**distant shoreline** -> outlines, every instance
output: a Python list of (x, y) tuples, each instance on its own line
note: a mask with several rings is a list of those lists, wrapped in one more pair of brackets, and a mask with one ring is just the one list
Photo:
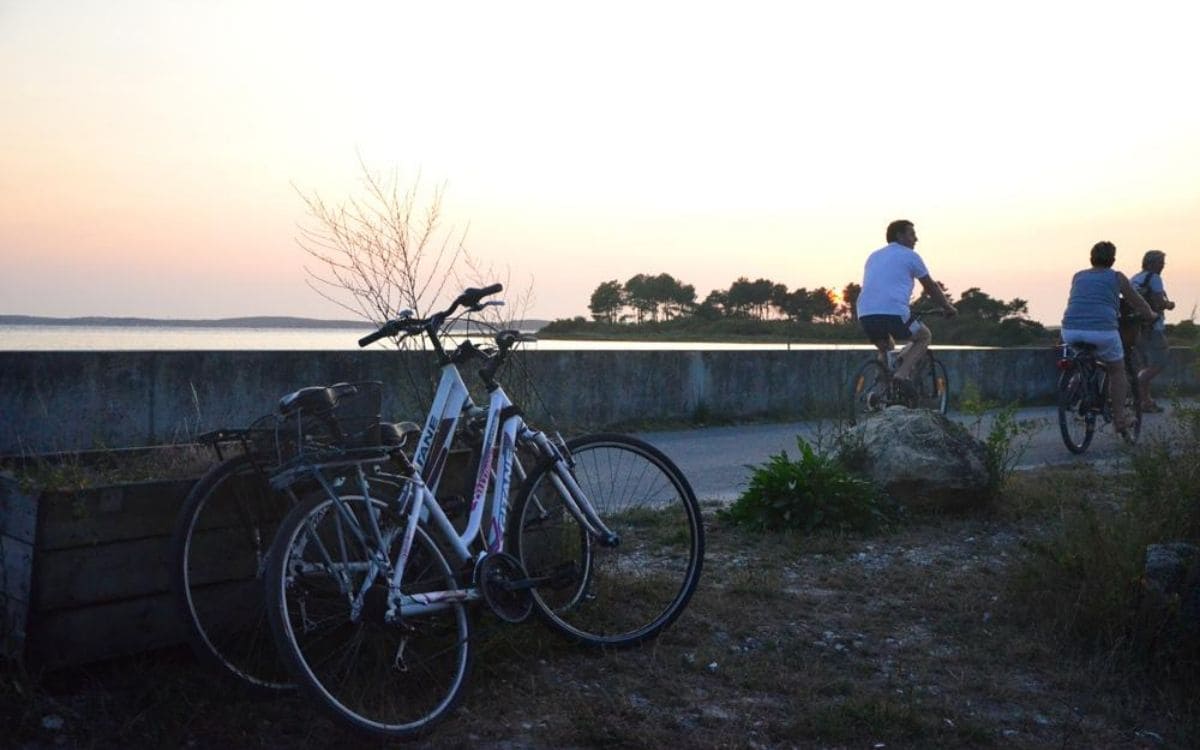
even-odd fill
[(63, 318), (19, 315), (0, 315), (0, 325), (69, 326), (154, 327), (257, 328), (373, 328), (371, 324), (364, 321), (345, 321), (323, 320), (282, 316), (260, 316), (213, 319), (157, 319), (149, 318), (92, 316)]
[[(149, 318), (92, 316), (63, 318), (21, 315), (0, 315), (0, 325), (104, 327), (215, 328), (349, 329), (369, 330), (375, 328), (375, 324), (360, 320), (327, 320), (282, 316), (258, 316), (212, 319), (159, 319)], [(547, 324), (544, 320), (513, 321), (513, 326), (523, 331), (535, 331)]]

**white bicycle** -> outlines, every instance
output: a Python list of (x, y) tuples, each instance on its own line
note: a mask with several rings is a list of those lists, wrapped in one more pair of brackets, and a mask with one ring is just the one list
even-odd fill
[[(441, 364), (439, 386), (410, 464), (401, 473), (384, 471), (387, 450), (357, 447), (304, 455), (272, 476), (275, 487), (317, 487), (282, 520), (265, 570), (266, 608), (279, 653), (298, 683), (339, 721), (372, 734), (395, 738), (416, 737), (447, 716), (460, 699), (473, 662), (471, 606), (482, 601), (501, 621), (522, 622), (535, 612), (554, 629), (583, 644), (626, 647), (655, 636), (679, 616), (695, 590), (703, 565), (704, 535), (699, 506), (687, 480), (667, 456), (643, 441), (619, 434), (594, 434), (563, 442), (529, 426), (496, 378), (511, 349), (528, 338), (512, 330), (498, 333), (494, 348), (481, 349), (468, 340), (448, 353), (441, 342), (444, 328), (460, 308), (469, 313), (485, 306), (484, 298), (502, 290), (499, 284), (463, 292), (448, 309), (423, 320), (405, 312), (359, 342), (362, 347), (383, 337), (427, 336)], [(457, 530), (429, 488), (438, 481), (462, 419), (479, 424), (478, 462), (465, 527)], [(476, 359), (489, 397), (485, 408), (474, 405), (459, 368)], [(511, 493), (514, 477), (525, 472), (517, 452), (530, 468), (518, 491)]]

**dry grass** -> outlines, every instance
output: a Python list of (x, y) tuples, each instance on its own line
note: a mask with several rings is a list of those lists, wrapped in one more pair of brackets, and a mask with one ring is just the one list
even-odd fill
[(208, 446), (185, 444), (151, 448), (36, 455), (25, 457), (6, 457), (0, 469), (9, 474), (27, 491), (50, 490), (72, 491), (113, 484), (195, 478), (201, 476), (214, 462), (213, 452)]
[[(656, 641), (632, 651), (600, 652), (573, 646), (537, 625), (505, 626), (489, 616), (481, 617), (481, 649), (470, 689), (459, 711), (419, 747), (526, 748), (644, 747), (887, 748), (972, 747), (1191, 747), (1199, 736), (1195, 700), (1160, 694), (1119, 659), (1073, 649), (1049, 630), (1031, 624), (1009, 583), (1026, 555), (1024, 543), (1043, 538), (1064, 495), (1103, 486), (1091, 473), (1051, 469), (1036, 476), (1015, 476), (1008, 494), (994, 505), (956, 518), (918, 518), (886, 536), (762, 536), (723, 525), (708, 513), (708, 552), (701, 586), (683, 617)], [(6, 672), (0, 695), (7, 735), (17, 746), (124, 747), (327, 747), (364, 742), (320, 718), (300, 695), (253, 700), (200, 673), (186, 653), (168, 652), (38, 681)], [(47, 715), (61, 716), (63, 729), (42, 728)]]

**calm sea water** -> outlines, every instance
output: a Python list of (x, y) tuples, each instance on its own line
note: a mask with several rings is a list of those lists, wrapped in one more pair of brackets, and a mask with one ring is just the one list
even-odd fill
[[(370, 330), (361, 328), (333, 329), (271, 328), (79, 326), (30, 325), (0, 325), (0, 351), (105, 351), (114, 350), (137, 351), (173, 350), (357, 350), (357, 340)], [(524, 345), (529, 350), (772, 350), (795, 349), (870, 349), (868, 344), (707, 343), (703, 342), (635, 342), (546, 340)]]

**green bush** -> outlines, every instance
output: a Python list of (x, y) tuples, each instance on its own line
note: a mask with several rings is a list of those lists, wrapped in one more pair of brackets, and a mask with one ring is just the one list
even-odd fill
[[(1002, 491), (1020, 460), (1026, 452), (1039, 426), (1033, 421), (1017, 419), (1018, 402), (1014, 402), (1002, 407), (999, 403), (983, 398), (974, 382), (967, 382), (964, 387), (959, 404), (961, 412), (974, 418), (968, 430), (984, 443), (989, 481), (989, 494), (994, 497)], [(982, 435), (985, 419), (991, 418), (986, 435)]]
[(748, 489), (726, 510), (720, 511), (720, 516), (738, 525), (766, 531), (798, 530), (809, 532), (819, 529), (850, 530), (871, 530), (887, 523), (892, 515), (885, 508), (883, 496), (871, 482), (853, 474), (836, 458), (820, 453), (798, 436), (799, 459), (792, 461), (784, 450), (770, 457), (767, 463), (754, 468)]
[(1132, 456), (1134, 494), (1129, 506), (1129, 513), (1151, 543), (1181, 541), (1200, 542), (1200, 407), (1176, 402), (1172, 409), (1172, 418), (1167, 431), (1153, 434)]

